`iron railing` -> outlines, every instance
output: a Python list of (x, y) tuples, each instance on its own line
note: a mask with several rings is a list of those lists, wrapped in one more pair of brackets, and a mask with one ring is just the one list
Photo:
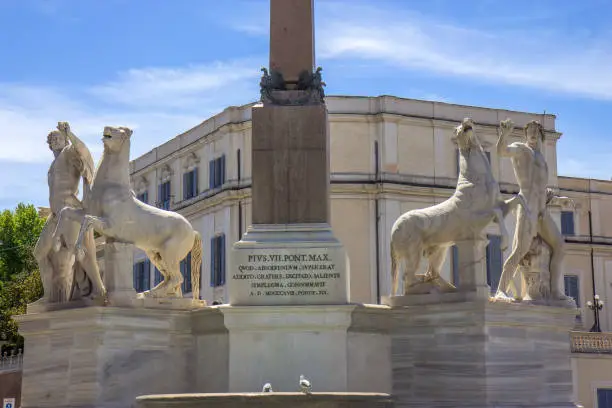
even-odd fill
[(16, 353), (14, 350), (10, 354), (6, 352), (0, 355), (0, 372), (7, 371), (18, 371), (22, 369), (23, 363), (23, 353), (20, 348)]

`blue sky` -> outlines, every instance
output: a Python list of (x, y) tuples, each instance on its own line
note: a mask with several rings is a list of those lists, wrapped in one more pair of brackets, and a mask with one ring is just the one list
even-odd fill
[[(0, 209), (13, 208), (19, 201), (47, 206), (46, 175), (52, 156), (45, 143), (47, 134), (59, 120), (69, 120), (75, 132), (85, 140), (97, 160), (101, 151), (100, 134), (104, 125), (113, 124), (134, 127), (132, 157), (136, 157), (230, 105), (240, 105), (258, 99), (259, 68), (268, 64), (268, 1), (248, 0), (0, 0), (0, 191)], [(605, 122), (612, 109), (612, 3), (602, 0), (472, 0), (315, 0), (317, 64), (323, 65), (328, 94), (363, 95), (388, 94), (403, 97), (445, 101), (454, 103), (557, 114), (557, 129), (564, 134), (558, 145), (559, 172), (564, 175), (609, 179), (612, 175), (612, 138)]]

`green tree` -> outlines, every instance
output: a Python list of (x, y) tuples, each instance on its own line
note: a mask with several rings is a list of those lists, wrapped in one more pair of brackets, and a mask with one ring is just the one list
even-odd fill
[(10, 280), (12, 276), (31, 271), (37, 268), (37, 264), (33, 254), (33, 250), (44, 225), (45, 220), (39, 216), (38, 212), (33, 205), (26, 205), (20, 202), (14, 211), (6, 210), (0, 213), (0, 280)]
[(17, 323), (12, 317), (16, 315), (25, 314), (27, 304), (38, 300), (43, 294), (43, 288), (38, 269), (29, 273), (25, 272), (12, 277), (9, 281), (0, 282), (0, 339), (7, 341), (7, 345), (3, 346), (2, 353), (8, 349), (19, 348), (23, 348), (24, 338), (19, 335)]
[(11, 316), (25, 313), (27, 304), (39, 299), (43, 293), (42, 284), (33, 251), (36, 243), (44, 225), (45, 220), (39, 216), (38, 212), (34, 206), (20, 203), (14, 211), (6, 210), (0, 213), (0, 340), (8, 341), (8, 347), (23, 347), (23, 338), (17, 333), (17, 325)]

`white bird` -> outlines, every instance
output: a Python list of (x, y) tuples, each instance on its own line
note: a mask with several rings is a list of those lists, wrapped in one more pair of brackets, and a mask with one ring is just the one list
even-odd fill
[(304, 375), (300, 375), (300, 379), (299, 383), (301, 392), (306, 393), (304, 394), (309, 394), (311, 393), (311, 389), (312, 387), (310, 382)]
[(273, 391), (272, 387), (270, 383), (265, 383), (263, 387), (262, 392), (273, 392)]

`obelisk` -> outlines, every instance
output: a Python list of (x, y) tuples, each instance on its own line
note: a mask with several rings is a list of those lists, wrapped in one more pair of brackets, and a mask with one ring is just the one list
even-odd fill
[(264, 74), (261, 80), (261, 103), (252, 108), (252, 223), (242, 240), (235, 244), (229, 262), (228, 288), (231, 305), (320, 304), (342, 304), (348, 301), (346, 253), (338, 240), (334, 238), (329, 222), (330, 209), (329, 192), (329, 141), (327, 116), (320, 68), (315, 69), (313, 0), (270, 0), (270, 51), (269, 70), (263, 69)]

